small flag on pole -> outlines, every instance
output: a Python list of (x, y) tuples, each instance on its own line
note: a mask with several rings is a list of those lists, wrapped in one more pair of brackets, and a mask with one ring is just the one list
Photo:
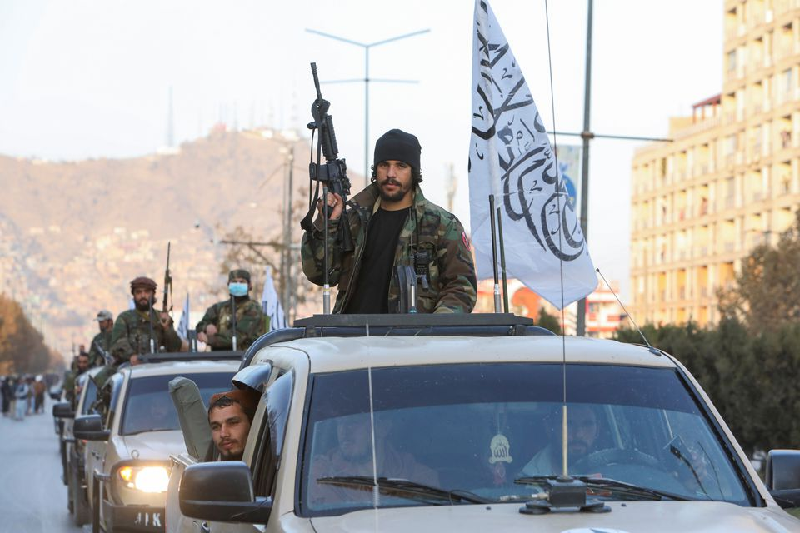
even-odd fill
[(275, 288), (271, 273), (271, 267), (267, 265), (266, 270), (265, 281), (261, 299), (264, 316), (269, 318), (269, 331), (286, 328), (284, 313)]
[(185, 301), (180, 320), (176, 331), (178, 335), (181, 339), (188, 340), (189, 322), (189, 316), (190, 312), (189, 303), (189, 293), (187, 292)]
[(597, 278), (577, 216), (560, 172), (543, 123), (521, 70), (487, 0), (476, 0), (474, 15), (472, 82), (472, 131), (469, 153), (469, 176), (472, 241), (475, 246), (479, 279), (493, 278), (491, 224), (488, 196), (494, 194), (502, 224), (507, 273), (560, 309), (592, 292), (597, 284)]

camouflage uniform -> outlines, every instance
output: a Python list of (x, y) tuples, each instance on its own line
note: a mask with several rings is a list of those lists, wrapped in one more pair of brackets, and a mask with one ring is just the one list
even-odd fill
[(111, 341), (111, 354), (117, 364), (129, 361), (132, 355), (150, 354), (150, 324), (152, 320), (152, 328), (156, 352), (163, 345), (168, 352), (179, 351), (182, 345), (181, 340), (171, 325), (166, 328), (162, 325), (156, 310), (151, 315), (148, 311), (142, 312), (134, 309), (125, 311), (119, 315), (113, 327)]
[(76, 401), (75, 394), (76, 370), (72, 369), (65, 372), (64, 377), (62, 383), (62, 389), (64, 392), (64, 396), (65, 400), (70, 402), (74, 408)]
[[(261, 304), (251, 299), (247, 296), (236, 297), (236, 316), (237, 350), (245, 350), (267, 330)], [(208, 308), (201, 321), (197, 323), (196, 331), (206, 333), (206, 326), (213, 325), (218, 328), (209, 345), (214, 350), (232, 350), (232, 314), (231, 299), (216, 303)]]
[[(417, 311), (421, 313), (444, 312), (471, 312), (476, 302), (476, 275), (468, 240), (461, 224), (453, 214), (426, 200), (421, 190), (417, 185), (410, 213), (401, 231), (397, 244), (393, 266), (414, 266), (414, 248), (426, 249), (431, 253), (432, 261), (428, 266), (428, 288), (418, 283), (417, 294)], [(328, 233), (330, 262), (329, 283), (339, 286), (333, 313), (342, 313), (352, 292), (347, 290), (351, 282), (357, 279), (367, 236), (368, 221), (381, 205), (377, 185), (372, 184), (348, 201), (348, 216), (355, 247), (352, 253), (343, 254), (335, 241), (339, 221), (330, 221)], [(304, 232), (302, 248), (302, 270), (313, 284), (323, 285), (323, 272), (324, 224), (320, 217), (316, 218), (313, 232)], [(400, 291), (394, 276), (389, 285), (388, 300), (389, 312), (399, 312)]]
[(107, 363), (103, 353), (104, 352), (108, 355), (111, 355), (112, 334), (111, 330), (99, 332), (92, 340), (89, 352), (89, 363), (90, 367), (103, 366)]

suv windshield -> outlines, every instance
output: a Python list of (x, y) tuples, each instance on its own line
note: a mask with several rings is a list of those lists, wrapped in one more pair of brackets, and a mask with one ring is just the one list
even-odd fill
[(199, 389), (204, 402), (206, 406), (213, 394), (230, 389), (233, 372), (172, 374), (158, 376), (138, 377), (132, 377), (130, 381), (122, 419), (120, 427), (120, 435), (132, 435), (147, 431), (159, 431), (180, 430), (177, 413), (168, 392), (168, 383), (178, 375), (182, 375), (195, 382)]
[[(372, 369), (373, 415), (371, 423), (368, 371), (360, 370), (314, 375), (302, 467), (301, 501), (306, 515), (336, 514), (372, 506), (372, 477), (376, 474), (381, 487), (376, 500), (379, 506), (454, 504), (525, 499), (545, 488), (540, 476), (561, 474), (561, 421), (562, 367), (557, 364), (523, 363), (437, 365)], [(570, 474), (621, 481), (617, 486), (592, 484), (595, 496), (609, 499), (645, 499), (660, 498), (721, 500), (746, 505), (749, 497), (718, 435), (675, 369), (603, 365), (569, 364), (567, 370), (569, 422), (568, 441)], [(645, 488), (651, 492), (626, 490), (624, 484)], [(373, 471), (373, 427), (375, 467)]]

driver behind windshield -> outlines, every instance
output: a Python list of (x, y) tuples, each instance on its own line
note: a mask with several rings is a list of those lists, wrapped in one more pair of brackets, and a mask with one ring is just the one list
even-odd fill
[[(360, 476), (373, 477), (373, 458), (371, 426), (369, 413), (359, 413), (353, 415), (337, 418), (334, 423), (337, 443), (327, 452), (314, 456), (312, 460), (311, 475), (312, 484), (309, 488), (310, 499), (315, 503), (350, 502), (371, 502), (371, 495), (369, 491), (357, 491), (318, 482), (320, 478), (343, 476)], [(417, 461), (411, 454), (396, 450), (390, 441), (389, 435), (393, 424), (376, 412), (375, 417), (375, 453), (377, 477), (408, 480), (413, 482), (436, 487), (439, 480), (435, 471)]]
[[(573, 404), (568, 406), (567, 441), (568, 463), (570, 467), (576, 462), (599, 449), (600, 421), (596, 408), (583, 404)], [(533, 457), (524, 467), (521, 472), (522, 476), (561, 475), (561, 412), (560, 408), (552, 412), (549, 418), (552, 423), (548, 425), (548, 444), (537, 453)]]

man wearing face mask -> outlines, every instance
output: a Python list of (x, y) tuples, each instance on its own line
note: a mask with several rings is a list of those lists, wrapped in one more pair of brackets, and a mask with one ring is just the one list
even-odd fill
[[(470, 313), (476, 302), (476, 276), (469, 241), (460, 222), (453, 214), (428, 201), (423, 195), (419, 184), (422, 180), (420, 165), (421, 147), (415, 135), (394, 128), (380, 137), (375, 145), (372, 183), (348, 201), (347, 219), (355, 245), (352, 252), (342, 252), (336, 242), (339, 220), (343, 210), (342, 197), (330, 192), (327, 199), (330, 216), (327, 239), (329, 243), (330, 284), (339, 286), (333, 313), (349, 313), (368, 314), (405, 312), (400, 306), (400, 286), (395, 275), (398, 267), (411, 267), (417, 276), (416, 311), (422, 313)], [(323, 285), (325, 228), (320, 200), (313, 230), (304, 233), (302, 248), (302, 268), (309, 280), (318, 285)]]
[(116, 366), (125, 362), (129, 362), (133, 365), (138, 364), (138, 357), (152, 352), (157, 353), (163, 349), (169, 352), (179, 351), (182, 343), (173, 326), (172, 320), (168, 313), (154, 311), (153, 306), (157, 285), (155, 281), (144, 276), (140, 276), (131, 281), (131, 291), (136, 308), (121, 312), (113, 326), (111, 337), (111, 355)]
[(196, 326), (198, 341), (204, 342), (215, 351), (226, 350), (233, 350), (234, 330), (236, 335), (236, 350), (245, 350), (261, 335), (266, 331), (266, 325), (260, 303), (250, 299), (248, 293), (252, 288), (250, 271), (242, 270), (232, 270), (228, 276), (228, 291), (232, 298), (217, 303), (208, 308), (202, 319)]

